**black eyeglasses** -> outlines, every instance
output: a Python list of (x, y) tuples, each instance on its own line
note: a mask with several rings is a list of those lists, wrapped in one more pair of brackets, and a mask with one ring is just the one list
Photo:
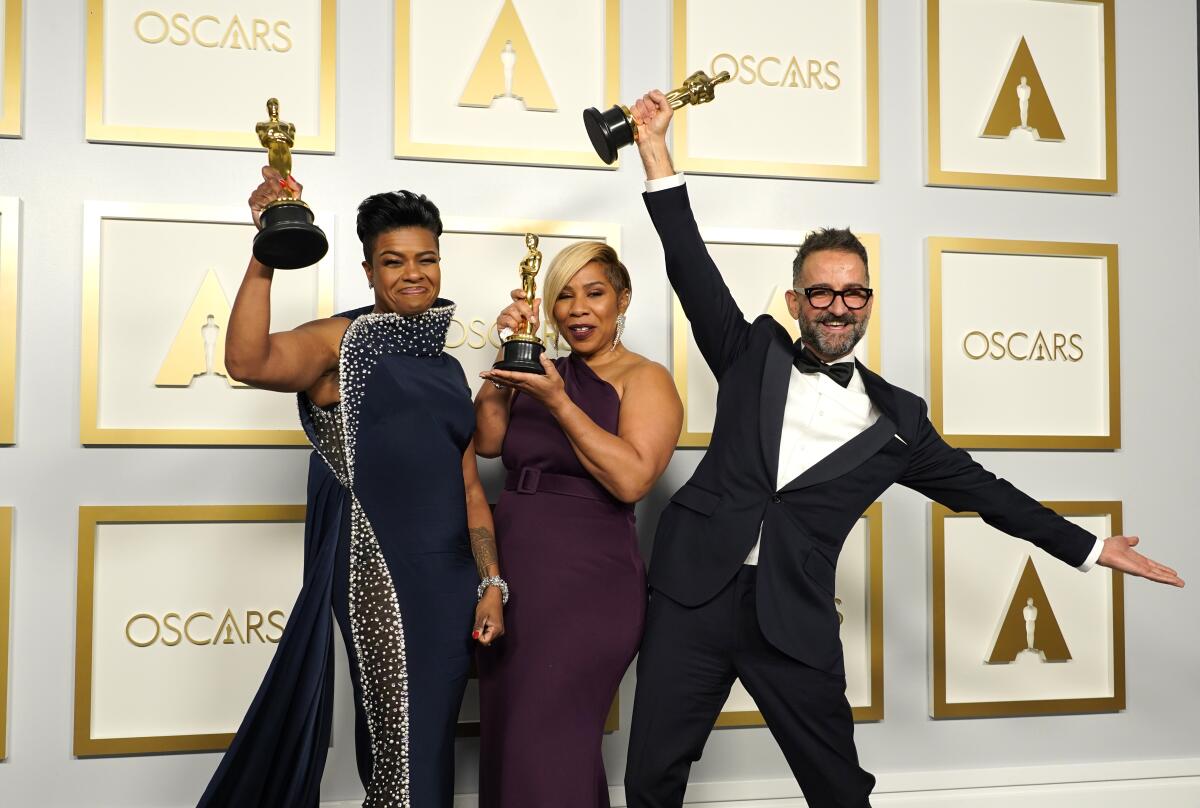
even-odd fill
[(865, 307), (873, 295), (873, 290), (869, 288), (854, 288), (840, 291), (822, 287), (809, 287), (802, 289), (793, 289), (794, 292), (803, 294), (811, 306), (818, 309), (824, 309), (829, 308), (837, 297), (841, 297), (846, 308), (853, 310), (858, 310)]

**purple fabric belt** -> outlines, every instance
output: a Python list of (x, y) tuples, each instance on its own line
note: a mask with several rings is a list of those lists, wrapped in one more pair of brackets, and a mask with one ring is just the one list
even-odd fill
[(507, 473), (504, 486), (505, 490), (514, 491), (520, 494), (533, 494), (539, 492), (558, 494), (615, 503), (615, 498), (604, 488), (593, 480), (567, 475), (544, 472), (534, 467), (523, 467)]

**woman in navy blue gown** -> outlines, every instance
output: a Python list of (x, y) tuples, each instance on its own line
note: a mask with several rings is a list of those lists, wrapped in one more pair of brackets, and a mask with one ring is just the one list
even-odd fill
[[(491, 515), (478, 478), (472, 439), (475, 423), (470, 391), (459, 363), (442, 349), (455, 305), (440, 298), (439, 211), (427, 198), (406, 191), (372, 195), (359, 207), (358, 234), (364, 245), (366, 279), (374, 290), (374, 305), (303, 325), (293, 331), (269, 334), (271, 269), (252, 259), (230, 316), (224, 359), (232, 377), (260, 388), (299, 393), (300, 418), (315, 450), (310, 462), (304, 584), (272, 664), (230, 748), (200, 802), (200, 806), (316, 807), (329, 738), (332, 691), (332, 609), (347, 645), (356, 709), (356, 752), (368, 807), (450, 808), (453, 798), (453, 749), (456, 721), (468, 674), (473, 638), (486, 646), (503, 634), (502, 605), (508, 589), (499, 577)], [(280, 194), (280, 175), (265, 167), (264, 181), (249, 199), (256, 223), (264, 206)]]

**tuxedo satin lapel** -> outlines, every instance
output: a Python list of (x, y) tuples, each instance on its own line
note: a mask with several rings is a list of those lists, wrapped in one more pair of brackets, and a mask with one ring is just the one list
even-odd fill
[(868, 396), (882, 414), (887, 416), (894, 422), (898, 422), (894, 391), (890, 384), (856, 360), (856, 367), (861, 377)]
[(876, 423), (844, 444), (836, 450), (818, 462), (801, 475), (784, 486), (781, 491), (793, 490), (829, 481), (847, 473), (872, 457), (890, 441), (896, 433), (894, 422), (886, 415), (881, 414)]
[(792, 345), (776, 334), (770, 342), (765, 357), (760, 405), (760, 438), (769, 481), (773, 486), (778, 474), (779, 448), (792, 367)]

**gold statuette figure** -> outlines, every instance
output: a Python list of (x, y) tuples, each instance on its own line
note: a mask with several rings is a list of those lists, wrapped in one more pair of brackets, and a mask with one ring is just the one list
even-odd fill
[(284, 179), (279, 198), (267, 205), (260, 216), (261, 228), (254, 240), (253, 250), (255, 258), (265, 265), (278, 269), (290, 269), (310, 266), (318, 262), (328, 251), (327, 237), (314, 222), (314, 214), (306, 203), (295, 197), (287, 180), (292, 174), (291, 149), (295, 140), (295, 125), (279, 120), (279, 101), (271, 97), (266, 104), (268, 120), (257, 123), (255, 130), (261, 144), (267, 149), (269, 165)]
[[(637, 126), (628, 108), (622, 105), (617, 105), (602, 113), (595, 107), (586, 109), (583, 114), (585, 127), (595, 151), (606, 164), (613, 164), (619, 149), (635, 142)], [(724, 71), (711, 78), (702, 71), (697, 71), (686, 78), (682, 86), (667, 93), (666, 97), (672, 109), (678, 109), (686, 105), (697, 105), (712, 101), (715, 96), (715, 86), (730, 80), (729, 71)]]
[[(520, 324), (515, 333), (505, 339), (501, 358), (494, 365), (495, 369), (542, 374), (545, 373), (540, 361), (544, 346), (539, 338), (533, 333), (531, 321), (527, 320)], [(536, 297), (536, 277), (540, 270), (543, 256), (538, 247), (539, 239), (536, 234), (526, 233), (525, 238), (528, 253), (519, 263), (519, 274), (526, 301), (532, 305)]]

